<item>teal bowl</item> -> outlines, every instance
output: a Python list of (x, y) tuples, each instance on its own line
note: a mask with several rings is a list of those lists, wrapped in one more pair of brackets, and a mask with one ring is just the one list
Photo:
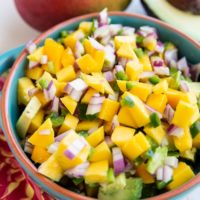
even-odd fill
[[(20, 140), (17, 133), (15, 125), (18, 118), (20, 114), (19, 109), (17, 103), (17, 87), (18, 79), (24, 75), (24, 70), (27, 63), (26, 57), (27, 53), (25, 48), (17, 58), (12, 68), (9, 76), (6, 82), (1, 99), (1, 125), (5, 133), (7, 140), (12, 151), (15, 157), (21, 166), (25, 171), (33, 180), (37, 184), (45, 191), (54, 197), (58, 199), (63, 200), (74, 199), (87, 200), (91, 199), (91, 198), (77, 194), (64, 188), (63, 188), (52, 181), (46, 178), (38, 173), (36, 168), (23, 151), (20, 145)], [(196, 63), (200, 62), (200, 45), (188, 36), (172, 27), (158, 20), (148, 17), (138, 15), (134, 14), (129, 14), (122, 12), (111, 12), (110, 16), (112, 20), (112, 23), (122, 24), (125, 26), (130, 26), (139, 27), (143, 25), (148, 25), (157, 28), (159, 34), (162, 41), (171, 41), (179, 48), (180, 56), (186, 56), (190, 63)], [(35, 44), (42, 45), (46, 37), (50, 37), (55, 39), (59, 37), (59, 33), (63, 30), (72, 30), (78, 27), (79, 23), (84, 20), (90, 21), (95, 17), (97, 17), (97, 13), (94, 13), (69, 20), (57, 25), (44, 33), (34, 40)], [(158, 196), (150, 198), (149, 199), (159, 200), (164, 199), (179, 199), (200, 182), (200, 175), (196, 175), (193, 179), (188, 182), (180, 187), (172, 191), (167, 192)], [(12, 55), (17, 55), (18, 51), (21, 51), (21, 48), (8, 53), (7, 52), (7, 56)], [(0, 70), (4, 70), (2, 67)], [(4, 54), (4, 59), (6, 56)]]

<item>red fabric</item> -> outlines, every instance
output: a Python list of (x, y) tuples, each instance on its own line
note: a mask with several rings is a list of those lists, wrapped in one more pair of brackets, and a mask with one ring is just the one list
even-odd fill
[(45, 193), (35, 184), (33, 182), (22, 169), (17, 162), (14, 157), (8, 146), (8, 145), (2, 131), (0, 130), (0, 200), (54, 200), (46, 193)]

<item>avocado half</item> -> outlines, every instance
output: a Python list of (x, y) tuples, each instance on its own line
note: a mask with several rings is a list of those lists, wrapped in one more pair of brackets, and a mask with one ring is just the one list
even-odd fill
[(172, 25), (181, 30), (192, 37), (198, 41), (200, 41), (200, 16), (199, 14), (195, 14), (181, 10), (175, 7), (166, 0), (142, 0), (142, 2), (144, 6), (149, 14), (159, 18), (164, 21)]

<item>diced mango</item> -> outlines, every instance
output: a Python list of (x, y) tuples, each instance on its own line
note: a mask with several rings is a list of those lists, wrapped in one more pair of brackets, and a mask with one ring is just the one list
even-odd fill
[(108, 122), (104, 122), (104, 130), (107, 135), (113, 134), (112, 133), (112, 121)]
[(75, 35), (71, 34), (67, 36), (64, 40), (64, 42), (65, 46), (70, 48), (74, 53), (75, 50), (75, 46), (77, 41), (77, 37), (76, 39)]
[(90, 145), (94, 147), (98, 145), (100, 142), (104, 140), (104, 127), (102, 126), (88, 136), (87, 137), (86, 139)]
[(72, 50), (68, 47), (69, 48), (65, 49), (61, 58), (61, 62), (63, 67), (67, 67), (71, 65), (72, 67), (74, 64), (75, 60)]
[(88, 130), (94, 127), (99, 127), (100, 123), (100, 121), (96, 120), (92, 121), (83, 121), (79, 122), (76, 128), (76, 131)]
[(36, 80), (40, 79), (40, 77), (41, 77), (43, 73), (43, 69), (40, 67), (35, 67), (31, 69), (27, 69), (26, 72), (26, 76), (31, 79)]
[(28, 60), (36, 62), (40, 62), (41, 58), (41, 57), (44, 53), (44, 47), (40, 47), (38, 48), (32, 53), (28, 56), (27, 55)]
[(114, 41), (116, 50), (117, 49), (118, 49), (124, 44), (130, 44), (132, 48), (136, 48), (136, 45), (135, 36), (115, 36)]
[[(34, 145), (39, 146), (45, 148), (47, 147), (54, 142), (54, 131), (52, 127), (52, 123), (50, 119), (48, 118), (33, 134), (28, 140), (32, 145)], [(44, 134), (41, 132), (49, 132), (48, 134)]]
[(105, 160), (103, 161), (95, 162), (90, 164), (90, 165), (86, 171), (85, 176), (84, 174), (85, 182), (88, 183), (102, 183), (107, 181), (107, 174), (109, 166), (108, 161), (109, 160)]
[(77, 106), (77, 102), (74, 100), (69, 96), (64, 96), (66, 97), (61, 98), (61, 101), (69, 111), (72, 115), (73, 115)]
[(75, 130), (77, 126), (79, 119), (76, 117), (70, 114), (67, 114), (62, 125), (61, 126), (59, 130), (59, 134), (69, 130), (71, 129)]
[(34, 146), (31, 158), (35, 163), (42, 163), (46, 161), (50, 156), (50, 155), (47, 150), (47, 149), (44, 148), (39, 146)]
[(153, 87), (153, 91), (155, 94), (159, 94), (166, 93), (168, 89), (168, 84), (167, 80), (162, 80), (161, 82), (157, 84)]
[(58, 81), (55, 79), (53, 80), (56, 88), (56, 96), (59, 97), (63, 94), (65, 93), (64, 88), (65, 90), (66, 82), (62, 82)]
[(85, 34), (89, 34), (91, 32), (92, 26), (92, 22), (84, 21), (85, 22), (81, 22), (79, 25), (79, 29), (83, 31)]
[(88, 104), (90, 100), (95, 93), (97, 93), (97, 91), (95, 89), (91, 88), (89, 88), (81, 100), (81, 104), (82, 103)]
[(84, 47), (87, 54), (89, 54), (93, 56), (96, 50), (88, 39), (84, 39), (83, 44)]
[(102, 70), (105, 59), (105, 52), (104, 51), (96, 50), (94, 53), (93, 57), (96, 62), (97, 66), (97, 70), (98, 68), (100, 72)]
[(136, 168), (136, 175), (137, 175), (142, 178), (143, 182), (143, 183), (148, 184), (154, 183), (155, 182), (155, 178), (146, 170), (146, 166), (144, 163), (140, 165)]
[(126, 64), (126, 73), (129, 79), (130, 80), (135, 81), (133, 80), (138, 80), (139, 78), (139, 74), (143, 71), (143, 67), (142, 66), (139, 62), (137, 58), (134, 58), (134, 60), (130, 61)]
[(38, 171), (41, 175), (42, 174), (47, 177), (54, 181), (57, 181), (58, 182), (62, 177), (64, 173), (64, 172), (60, 165), (59, 164), (59, 163), (55, 157), (55, 154), (54, 154), (50, 156), (49, 159), (42, 163), (38, 169)]
[(89, 157), (89, 161), (92, 162), (96, 162), (104, 160), (108, 160), (109, 162), (110, 163), (111, 163), (112, 157), (111, 151), (110, 150), (106, 142), (104, 141), (101, 143), (92, 150), (92, 152)]
[(127, 114), (127, 113), (131, 112), (129, 110), (131, 109), (127, 107), (121, 107), (119, 113), (118, 112), (118, 117), (119, 123), (125, 125), (135, 128), (137, 128), (137, 125), (135, 121), (134, 120), (131, 115)]
[[(117, 115), (117, 112), (119, 108), (119, 102), (106, 98), (103, 102), (100, 112), (98, 116), (99, 118), (104, 120), (107, 121), (111, 121), (113, 118), (116, 113)], [(109, 109), (109, 113), (108, 111)]]
[(152, 94), (148, 97), (147, 102), (147, 104), (153, 108), (161, 113), (163, 113), (167, 103), (167, 98), (165, 94), (154, 94), (156, 93)]
[(122, 44), (122, 46), (118, 49), (117, 53), (118, 57), (133, 59), (137, 57), (136, 56), (131, 46), (131, 44), (127, 43), (126, 43)]
[(41, 89), (41, 87), (39, 83), (41, 81), (39, 80), (43, 80), (42, 79), (47, 81), (47, 83), (51, 83), (49, 82), (53, 80), (53, 77), (52, 76), (49, 72), (45, 71), (40, 78), (40, 79), (39, 78), (36, 82), (36, 86)]
[(89, 54), (86, 54), (76, 60), (77, 63), (82, 72), (89, 74), (89, 73), (96, 72), (101, 72), (101, 68), (98, 67), (96, 62), (93, 57)]
[(66, 81), (66, 82), (74, 80), (76, 78), (76, 74), (73, 66), (69, 65), (71, 66), (65, 67), (56, 73), (57, 80), (60, 81)]
[(157, 127), (146, 126), (144, 129), (144, 132), (148, 135), (160, 145), (162, 141), (166, 134), (166, 132), (163, 126), (161, 125)]
[(190, 167), (190, 166), (183, 162), (179, 162), (178, 167), (174, 169), (172, 182), (166, 187), (171, 190), (176, 188), (182, 185), (188, 181), (195, 176), (195, 175), (191, 168)]
[(137, 158), (137, 157), (141, 155), (145, 152), (150, 148), (150, 145), (144, 134), (141, 132), (139, 132), (123, 145), (122, 150), (122, 151), (125, 155), (127, 157), (131, 160), (133, 160)]
[(46, 106), (49, 102), (50, 100), (46, 98), (45, 97), (43, 91), (40, 91), (36, 93), (35, 96), (36, 97), (38, 98), (42, 105), (42, 107)]
[(132, 138), (135, 132), (135, 129), (130, 128), (123, 126), (117, 126), (114, 130), (111, 137), (112, 142), (118, 146), (121, 147)]
[(127, 91), (127, 89), (126, 84), (127, 86), (127, 81), (121, 80), (117, 80), (117, 84), (120, 90), (123, 92)]
[(141, 127), (146, 125), (150, 122), (149, 115), (143, 103), (138, 97), (134, 95), (129, 92), (125, 92), (122, 96), (122, 98), (125, 98), (127, 96), (134, 102), (134, 106), (133, 107), (129, 107), (127, 115), (130, 114), (133, 119), (135, 122), (137, 126), (137, 127)]
[(38, 111), (34, 118), (32, 120), (28, 130), (28, 133), (33, 133), (34, 132), (39, 128), (43, 121), (44, 117), (44, 112), (45, 111), (41, 110), (39, 111)]
[(48, 60), (53, 62), (54, 66), (54, 69), (49, 69), (45, 69), (53, 74), (57, 74), (55, 73), (58, 72), (61, 68), (61, 63), (60, 61), (64, 51), (64, 47), (60, 44), (56, 42), (52, 39), (49, 38), (45, 40), (44, 49), (44, 54), (48, 56)]
[[(192, 123), (198, 119), (199, 115), (198, 113), (199, 111), (196, 111), (196, 106), (188, 103), (181, 100), (178, 104), (175, 111), (174, 116), (172, 120), (172, 123), (180, 127), (189, 127)], [(196, 113), (197, 112), (197, 115)], [(194, 115), (195, 114), (195, 117)]]
[(25, 77), (23, 77), (19, 79), (18, 82), (18, 103), (20, 104), (27, 105), (31, 98), (28, 94), (28, 92), (29, 90), (34, 88), (34, 86), (32, 82), (29, 78)]
[(179, 137), (174, 136), (173, 138), (175, 147), (181, 152), (184, 152), (192, 148), (192, 137), (190, 133), (189, 128), (185, 128), (184, 131), (183, 135)]
[(150, 60), (148, 55), (146, 54), (145, 54), (140, 58), (139, 59), (139, 60), (142, 66), (144, 71), (152, 71), (152, 68)]
[(155, 38), (151, 37), (146, 37), (145, 39), (144, 37), (143, 44), (144, 48), (145, 47), (150, 51), (154, 51), (156, 47), (157, 43), (157, 40)]

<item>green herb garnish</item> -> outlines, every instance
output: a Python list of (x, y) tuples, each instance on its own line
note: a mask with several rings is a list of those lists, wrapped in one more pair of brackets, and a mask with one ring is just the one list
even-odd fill
[(87, 131), (81, 131), (77, 133), (80, 134), (78, 135), (85, 137), (87, 137), (89, 135)]
[(119, 80), (123, 80), (127, 81), (128, 80), (128, 76), (122, 71), (120, 71), (115, 74), (115, 75), (118, 81)]
[(161, 123), (160, 119), (157, 113), (152, 113), (150, 116), (150, 122), (151, 120), (150, 125), (154, 127), (154, 128), (159, 126)]
[(141, 48), (137, 48), (135, 49), (134, 50), (134, 51), (136, 54), (138, 58), (142, 58), (144, 55), (143, 49)]
[(73, 178), (72, 181), (75, 185), (78, 185), (83, 182), (83, 178)]

